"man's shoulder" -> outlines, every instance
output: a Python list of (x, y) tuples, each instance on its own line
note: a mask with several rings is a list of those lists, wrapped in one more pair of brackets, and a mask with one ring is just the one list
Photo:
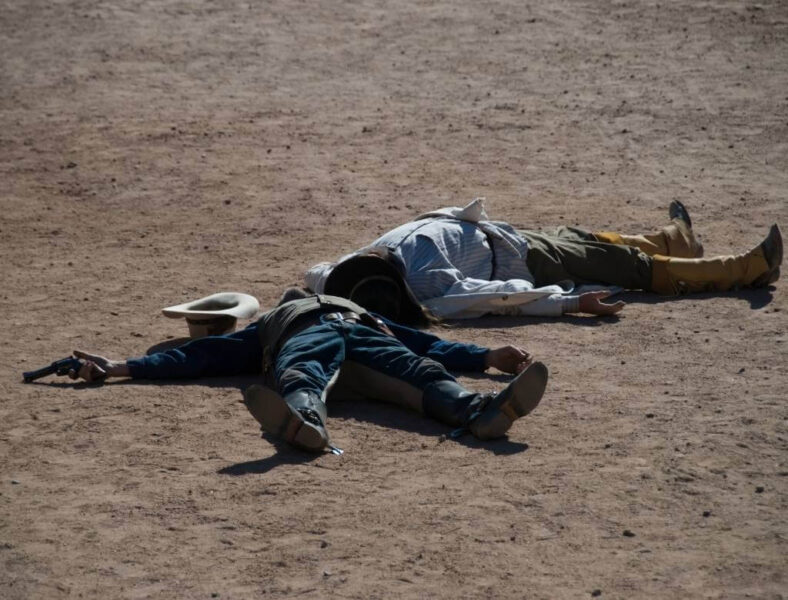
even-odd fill
[(405, 223), (387, 232), (381, 236), (370, 245), (375, 246), (384, 246), (392, 248), (395, 247), (410, 237), (416, 230), (422, 230), (432, 224), (433, 220), (418, 220)]

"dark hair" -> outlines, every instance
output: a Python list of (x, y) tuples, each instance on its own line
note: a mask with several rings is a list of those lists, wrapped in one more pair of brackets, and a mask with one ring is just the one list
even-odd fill
[(291, 301), (305, 298), (313, 294), (303, 289), (295, 287), (290, 287), (285, 290), (276, 306), (281, 306), (281, 305)]
[(370, 311), (394, 320), (400, 312), (401, 306), (401, 289), (393, 279), (383, 276), (372, 276), (364, 279), (354, 286), (349, 295), (349, 299)]
[(369, 247), (340, 262), (334, 266), (325, 281), (324, 288), (326, 294), (347, 298), (368, 310), (382, 315), (397, 323), (412, 326), (428, 326), (438, 321), (418, 300), (408, 286), (402, 261), (390, 250), (384, 247)]

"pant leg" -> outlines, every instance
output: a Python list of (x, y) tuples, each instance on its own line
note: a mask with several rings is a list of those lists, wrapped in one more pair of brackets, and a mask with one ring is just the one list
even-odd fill
[[(440, 364), (433, 360), (415, 354), (394, 337), (360, 324), (343, 322), (332, 322), (312, 327), (287, 340), (277, 355), (275, 366), (275, 376), (278, 391), (283, 397), (295, 391), (310, 391), (320, 396), (343, 362), (350, 360), (374, 371), (401, 381), (420, 390), (433, 381), (456, 380)], [(369, 392), (370, 397), (380, 397), (372, 388)]]
[(340, 323), (328, 323), (308, 328), (287, 340), (280, 350), (275, 361), (275, 377), (278, 392), (285, 397), (294, 392), (300, 391), (313, 393), (319, 397), (345, 358), (346, 346)]
[(428, 385), (436, 381), (457, 381), (438, 361), (416, 354), (403, 345), (398, 339), (374, 329), (358, 324), (346, 324), (347, 348), (347, 359), (354, 361), (383, 374), (397, 379), (422, 390)]
[(577, 284), (597, 283), (620, 286), (629, 289), (648, 289), (651, 283), (652, 261), (650, 257), (633, 247), (599, 242), (592, 233), (576, 228), (562, 227), (548, 234), (525, 231), (518, 232), (528, 241), (527, 266), (533, 275), (537, 286), (552, 285), (564, 280), (570, 280)]
[[(556, 238), (562, 240), (585, 242), (595, 242), (600, 241), (593, 233), (580, 227), (560, 226), (555, 228), (541, 231), (540, 234), (552, 238)], [(531, 234), (535, 232), (520, 232), (521, 234), (526, 233)]]
[(415, 354), (394, 338), (363, 326), (352, 326), (348, 336), (348, 360), (363, 368), (353, 371), (362, 376), (366, 389), (365, 396), (375, 399), (394, 403), (422, 412), (436, 420), (455, 427), (467, 423), (483, 400), (482, 395), (468, 391), (439, 363), (429, 358)]
[[(280, 393), (286, 397), (299, 392), (321, 396), (341, 364), (353, 365), (349, 372), (354, 381), (345, 381), (342, 385), (346, 392), (351, 392), (353, 397), (362, 397), (394, 403), (424, 412), (435, 419), (454, 426), (465, 423), (481, 401), (481, 395), (466, 391), (441, 364), (429, 358), (415, 354), (394, 337), (360, 324), (347, 322), (334, 322), (312, 328), (287, 341), (277, 360), (277, 379)], [(343, 380), (340, 373), (338, 379), (330, 385), (336, 386)]]

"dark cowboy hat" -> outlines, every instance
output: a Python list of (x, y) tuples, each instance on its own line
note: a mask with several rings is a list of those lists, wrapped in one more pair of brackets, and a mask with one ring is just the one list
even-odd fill
[(404, 270), (399, 259), (387, 247), (367, 248), (339, 263), (332, 269), (325, 282), (324, 293), (349, 299), (370, 311), (375, 312), (395, 322), (407, 325), (425, 325), (430, 322), (430, 318), (409, 287), (404, 277)]

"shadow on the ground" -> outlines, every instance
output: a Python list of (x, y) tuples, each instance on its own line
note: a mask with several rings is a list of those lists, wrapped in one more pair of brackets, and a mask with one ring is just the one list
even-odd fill
[(43, 385), (56, 388), (66, 388), (78, 390), (95, 388), (103, 386), (107, 387), (126, 386), (154, 386), (158, 387), (177, 386), (181, 387), (196, 386), (214, 388), (236, 388), (242, 391), (254, 383), (260, 383), (260, 376), (248, 375), (244, 376), (210, 377), (197, 379), (166, 379), (156, 380), (134, 379), (121, 379), (104, 382), (75, 382), (69, 379), (63, 380), (54, 380), (36, 381), (26, 385)]
[(442, 324), (450, 329), (502, 329), (540, 324), (554, 324), (559, 323), (587, 327), (597, 327), (618, 322), (620, 318), (616, 315), (602, 317), (598, 316), (566, 314), (560, 317), (509, 316), (491, 315), (473, 319), (455, 320), (447, 320)]
[[(333, 419), (353, 419), (392, 429), (397, 429), (416, 433), (426, 438), (436, 438), (438, 443), (459, 443), (467, 447), (491, 452), (496, 455), (512, 455), (526, 451), (529, 446), (525, 443), (512, 441), (505, 437), (497, 440), (480, 441), (468, 432), (452, 438), (453, 428), (422, 415), (398, 406), (369, 400), (348, 400), (340, 398), (332, 398), (329, 407), (328, 430)], [(183, 380), (138, 380), (124, 379), (102, 383), (59, 381), (34, 382), (28, 385), (44, 385), (56, 388), (87, 389), (102, 386), (193, 386), (246, 389), (249, 385), (261, 382), (258, 376), (236, 376)], [(267, 434), (262, 437), (277, 448), (276, 454), (267, 458), (235, 464), (219, 469), (219, 473), (228, 475), (263, 474), (280, 465), (310, 462), (320, 455), (301, 451)], [(493, 388), (501, 389), (513, 376), (502, 374), (464, 373), (461, 375), (477, 380), (488, 380), (498, 382)]]
[(345, 400), (337, 397), (329, 403), (329, 426), (331, 418), (352, 419), (373, 424), (383, 427), (416, 433), (424, 437), (438, 438), (439, 443), (459, 443), (469, 447), (486, 450), (499, 455), (515, 454), (527, 450), (528, 444), (511, 441), (507, 438), (491, 441), (478, 441), (470, 432), (456, 437), (450, 437), (454, 430), (450, 427), (425, 416), (395, 405), (371, 401)]
[[(529, 447), (527, 443), (515, 442), (506, 438), (488, 441), (478, 440), (468, 433), (452, 438), (452, 429), (428, 418), (397, 406), (369, 401), (362, 401), (335, 399), (330, 403), (328, 425), (329, 432), (334, 419), (353, 419), (391, 429), (396, 429), (416, 433), (426, 438), (435, 438), (438, 443), (459, 443), (470, 448), (487, 451), (500, 456), (514, 455), (526, 451)], [(267, 434), (263, 434), (263, 438), (276, 447), (277, 453), (267, 458), (233, 464), (218, 470), (219, 474), (238, 476), (252, 474), (263, 474), (279, 466), (308, 463), (323, 455), (300, 451)]]
[[(762, 309), (773, 300), (774, 285), (767, 288), (749, 289), (743, 289), (724, 292), (713, 292), (699, 293), (677, 296), (663, 296), (651, 292), (635, 291), (629, 291), (618, 294), (614, 297), (623, 301), (628, 304), (646, 304), (651, 305), (690, 301), (706, 301), (722, 297), (739, 299), (748, 302), (752, 310)], [(458, 320), (448, 320), (444, 322), (445, 326), (451, 329), (499, 329), (513, 327), (519, 327), (531, 324), (553, 324), (557, 322), (557, 317), (509, 316), (488, 315), (482, 318)], [(616, 323), (620, 320), (619, 315), (605, 316), (583, 315), (562, 315), (559, 323), (587, 327), (595, 327)], [(620, 315), (626, 316), (626, 306)]]
[(217, 473), (222, 475), (239, 476), (254, 474), (264, 474), (279, 466), (309, 463), (319, 458), (322, 454), (304, 452), (277, 441), (266, 435), (265, 437), (278, 451), (274, 454), (265, 458), (237, 463), (218, 469)]
[[(354, 419), (392, 429), (397, 429), (417, 433), (426, 438), (437, 438), (437, 443), (459, 443), (471, 448), (488, 451), (501, 456), (518, 454), (528, 450), (529, 446), (525, 443), (512, 441), (507, 438), (489, 441), (478, 440), (468, 433), (455, 438), (451, 436), (452, 430), (444, 425), (397, 406), (367, 401), (336, 400), (332, 401), (329, 410), (328, 428), (330, 432), (332, 419)], [(264, 438), (277, 448), (276, 454), (266, 458), (238, 463), (221, 468), (217, 472), (224, 475), (239, 476), (251, 474), (264, 474), (279, 466), (308, 463), (323, 455), (300, 451), (265, 433)]]
[(507, 384), (513, 379), (513, 375), (497, 372), (493, 373), (481, 372), (460, 372), (453, 375), (467, 379), (478, 381), (486, 381), (495, 382), (499, 385), (494, 386), (495, 389), (490, 391), (497, 391)]
[(733, 290), (725, 292), (715, 292), (697, 293), (678, 296), (664, 296), (652, 293), (637, 291), (631, 291), (620, 294), (620, 298), (627, 303), (656, 304), (690, 301), (706, 301), (722, 297), (739, 299), (749, 303), (750, 309), (755, 310), (763, 308), (773, 301), (774, 285), (767, 288)]

